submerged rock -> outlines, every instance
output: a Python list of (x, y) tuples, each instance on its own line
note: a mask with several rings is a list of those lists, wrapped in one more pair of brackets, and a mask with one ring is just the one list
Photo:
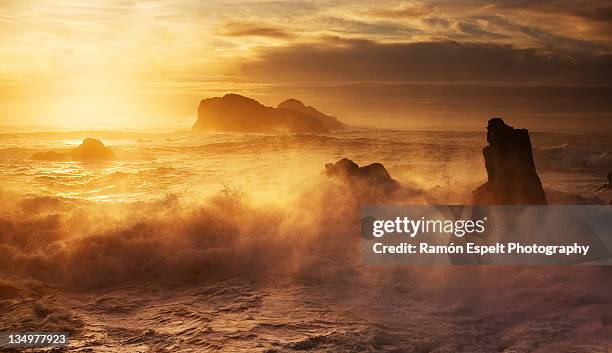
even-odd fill
[(79, 146), (67, 153), (63, 153), (52, 151), (34, 153), (31, 158), (36, 160), (59, 161), (77, 161), (100, 160), (113, 160), (117, 159), (116, 154), (109, 148), (104, 145), (100, 140), (91, 138), (86, 138)]
[(477, 204), (546, 204), (546, 197), (533, 160), (532, 147), (527, 129), (516, 129), (505, 124), (501, 118), (494, 118), (488, 121), (487, 141), (490, 144), (483, 149), (483, 156), (488, 177), (488, 181), (473, 191), (473, 201)]
[(393, 191), (399, 188), (399, 183), (391, 177), (383, 165), (379, 163), (375, 163), (362, 167), (360, 167), (350, 159), (344, 158), (334, 164), (332, 163), (325, 164), (325, 172), (328, 177), (336, 177), (348, 182), (353, 185), (368, 187), (375, 187), (385, 192)]
[(230, 132), (262, 132), (273, 133), (277, 132), (302, 133), (324, 133), (336, 128), (341, 123), (334, 118), (323, 114), (311, 107), (307, 107), (297, 100), (285, 101), (277, 108), (265, 106), (255, 100), (236, 94), (227, 94), (222, 97), (217, 97), (201, 100), (198, 110), (198, 118), (192, 130), (203, 131)]

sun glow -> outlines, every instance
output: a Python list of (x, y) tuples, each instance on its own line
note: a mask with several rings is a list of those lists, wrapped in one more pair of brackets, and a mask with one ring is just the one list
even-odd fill
[[(30, 125), (66, 128), (93, 128), (178, 126), (188, 128), (193, 124), (199, 100), (232, 92), (244, 94), (267, 104), (275, 104), (287, 98), (299, 98), (361, 124), (358, 114), (374, 112), (365, 125), (377, 124), (392, 112), (402, 117), (425, 111), (425, 119), (439, 112), (494, 114), (502, 103), (523, 102), (521, 84), (552, 86), (559, 84), (607, 84), (611, 40), (598, 1), (588, 2), (577, 12), (569, 2), (561, 5), (537, 4), (523, 8), (507, 5), (460, 4), (452, 1), (414, 1), (386, 0), (374, 4), (370, 1), (251, 1), (229, 0), (207, 1), (144, 1), (94, 0), (86, 2), (72, 1), (8, 1), (0, 1), (0, 126)], [(460, 102), (453, 98), (473, 91), (476, 98), (490, 94), (490, 84), (501, 84), (503, 91), (499, 96), (509, 98), (499, 104), (488, 97), (475, 103), (470, 95)], [(541, 110), (559, 109), (563, 113), (583, 112), (559, 107), (573, 100), (545, 92), (533, 99), (539, 104), (557, 96), (562, 104), (552, 102)], [(604, 97), (588, 108), (597, 113), (610, 112)], [(520, 113), (540, 113), (535, 104), (520, 103)], [(517, 86), (517, 97), (507, 97), (506, 80)], [(408, 126), (407, 119), (392, 118), (388, 125)], [(602, 95), (585, 92), (586, 100)], [(418, 84), (412, 88), (400, 84), (412, 82)], [(452, 84), (468, 84), (468, 90)]]
[(129, 93), (107, 82), (98, 82), (82, 85), (68, 85), (62, 88), (58, 95), (51, 104), (49, 111), (49, 115), (56, 125), (67, 126), (72, 126), (81, 128), (94, 127), (102, 122), (106, 125), (114, 125), (133, 122), (134, 116), (138, 116), (134, 110), (133, 106), (130, 102), (131, 98)]

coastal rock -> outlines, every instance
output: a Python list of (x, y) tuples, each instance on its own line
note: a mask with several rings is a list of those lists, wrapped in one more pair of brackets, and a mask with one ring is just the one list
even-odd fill
[(361, 167), (349, 159), (343, 158), (334, 164), (332, 163), (325, 164), (325, 172), (328, 177), (336, 177), (348, 182), (352, 185), (367, 187), (375, 187), (385, 192), (393, 191), (399, 188), (399, 183), (393, 179), (382, 164), (376, 163)]
[(110, 160), (117, 159), (116, 154), (110, 149), (103, 144), (100, 140), (91, 138), (87, 138), (83, 140), (82, 145), (80, 145), (69, 153), (71, 159), (76, 160)]
[(308, 115), (314, 117), (322, 123), (325, 127), (327, 129), (331, 131), (344, 129), (347, 126), (341, 122), (335, 117), (327, 115), (310, 106), (307, 106), (302, 102), (296, 99), (289, 99), (282, 102), (278, 105), (278, 108), (283, 109), (289, 109), (299, 111)]
[(32, 155), (31, 159), (35, 160), (52, 161), (67, 161), (68, 159), (68, 153), (63, 153), (52, 151), (45, 151), (43, 152), (38, 152)]
[(475, 204), (546, 204), (546, 197), (539, 177), (536, 171), (532, 153), (532, 148), (528, 131), (524, 129), (516, 129), (505, 124), (501, 118), (494, 118), (488, 121), (487, 140), (489, 144), (482, 150), (488, 177), (488, 181), (473, 191), (473, 200)]
[(101, 160), (113, 160), (117, 159), (116, 154), (109, 148), (104, 145), (100, 140), (91, 138), (86, 138), (79, 146), (67, 153), (56, 152), (54, 151), (39, 152), (34, 154), (31, 158), (36, 160), (57, 161), (78, 161)]
[[(201, 131), (232, 132), (255, 132), (280, 133), (284, 132), (295, 133), (327, 133), (330, 129), (326, 126), (333, 125), (329, 117), (320, 121), (321, 116), (310, 114), (299, 109), (281, 107), (277, 108), (269, 107), (263, 105), (257, 101), (237, 94), (227, 94), (222, 97), (217, 97), (201, 100), (198, 110), (198, 118), (192, 130)], [(313, 108), (314, 112), (324, 115)]]
[(604, 184), (597, 190), (598, 192), (606, 190), (612, 190), (612, 171), (609, 171), (607, 175), (607, 184)]

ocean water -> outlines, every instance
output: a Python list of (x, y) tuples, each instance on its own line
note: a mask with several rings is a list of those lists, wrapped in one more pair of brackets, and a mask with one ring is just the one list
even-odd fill
[[(210, 195), (226, 187), (242, 190), (256, 199), (274, 199), (292, 187), (321, 174), (326, 164), (347, 156), (359, 164), (382, 162), (395, 179), (421, 189), (444, 188), (467, 193), (487, 179), (480, 150), (487, 144), (484, 132), (405, 131), (397, 130), (353, 130), (326, 135), (308, 135), (194, 134), (190, 132), (176, 132), (161, 134), (149, 134), (130, 132), (75, 132), (0, 134), (0, 178), (3, 188), (34, 195), (60, 197), (93, 201), (122, 202), (147, 201), (180, 194)], [(612, 141), (609, 136), (549, 133), (531, 133), (536, 165), (544, 185), (551, 193), (559, 191), (581, 196), (596, 202), (598, 188), (606, 181), (605, 176), (612, 166)], [(29, 156), (40, 151), (66, 151), (77, 146), (86, 137), (97, 137), (118, 154), (120, 160), (108, 162), (62, 162), (32, 161)]]
[[(69, 352), (293, 352), (304, 351), (329, 352), (612, 352), (612, 273), (609, 267), (450, 267), (428, 268), (364, 266), (359, 253), (359, 207), (363, 202), (457, 204), (468, 202), (471, 191), (487, 179), (480, 150), (487, 143), (484, 131), (420, 131), (358, 129), (323, 135), (197, 134), (187, 131), (157, 133), (106, 131), (0, 133), (0, 322), (0, 331), (17, 330), (70, 331), (72, 338)], [(610, 203), (610, 192), (597, 192), (612, 164), (612, 141), (609, 136), (531, 132), (537, 168), (550, 203)], [(364, 194), (324, 175), (324, 165), (344, 157), (361, 164), (382, 162), (403, 189), (391, 200), (371, 190)], [(69, 151), (87, 137), (98, 138), (115, 151), (120, 159), (106, 162), (55, 162), (30, 160), (31, 155), (40, 151)]]

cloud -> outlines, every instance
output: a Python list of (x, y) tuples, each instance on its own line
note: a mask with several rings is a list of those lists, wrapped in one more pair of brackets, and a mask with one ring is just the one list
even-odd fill
[(483, 29), (479, 26), (475, 24), (467, 23), (459, 23), (458, 28), (464, 33), (473, 37), (482, 38), (501, 39), (508, 38), (508, 36), (503, 34), (491, 32)]
[(520, 32), (536, 40), (540, 41), (542, 45), (558, 48), (565, 48), (578, 49), (584, 51), (591, 51), (604, 50), (605, 46), (589, 41), (585, 41), (553, 34), (533, 26), (520, 26)]
[(590, 7), (577, 9), (575, 13), (580, 16), (584, 17), (591, 20), (604, 22), (607, 23), (612, 22), (612, 5), (606, 3), (606, 5)]
[(566, 38), (570, 40), (577, 40), (594, 42), (607, 46), (603, 49), (609, 52), (612, 44), (612, 6), (608, 0), (575, 1), (569, 0), (548, 0), (546, 1), (497, 1), (485, 7), (489, 13), (503, 14), (527, 28), (537, 28), (537, 31), (544, 31), (549, 32), (553, 42), (546, 42), (547, 45), (555, 45), (558, 38)]
[(400, 36), (405, 39), (407, 37), (421, 32), (419, 29), (407, 26), (403, 24), (399, 24), (391, 22), (378, 21), (374, 22), (358, 20), (349, 18), (333, 17), (325, 17), (319, 19), (321, 26), (324, 30), (341, 34), (351, 34), (363, 36)]
[(248, 1), (221, 1), (211, 2), (211, 8), (216, 14), (233, 18), (282, 19), (286, 19), (290, 20), (296, 18), (310, 16), (316, 13), (320, 9), (311, 1), (256, 1), (250, 0)]
[(419, 18), (433, 13), (434, 9), (432, 6), (419, 3), (405, 3), (395, 8), (374, 8), (370, 9), (365, 13), (374, 17), (378, 17), (395, 19), (410, 18)]
[(240, 22), (229, 21), (229, 22), (224, 23), (223, 27), (219, 30), (219, 34), (223, 36), (236, 37), (247, 37), (251, 36), (258, 37), (278, 38), (282, 39), (294, 37), (292, 34), (279, 27), (272, 26), (254, 23)]
[[(612, 52), (612, 6), (608, 0), (548, 0), (540, 1), (516, 0), (427, 0), (381, 0), (376, 2), (361, 0), (330, 0), (276, 1), (254, 0), (185, 1), (155, 0), (144, 2), (109, 0), (85, 4), (71, 1), (67, 2), (0, 0), (1, 80), (14, 86), (27, 87), (29, 97), (39, 97), (42, 85), (67, 85), (79, 92), (88, 92), (92, 83), (105, 87), (117, 87), (129, 83), (137, 91), (155, 87), (156, 92), (170, 91), (186, 100), (219, 89), (220, 85), (204, 81), (192, 82), (197, 77), (231, 76), (246, 87), (264, 86), (271, 81), (309, 82), (328, 81), (344, 84), (360, 80), (393, 82), (404, 81), (455, 81), (574, 82), (610, 82), (609, 57)], [(25, 98), (7, 100), (0, 99), (0, 116), (22, 116), (26, 109), (33, 122), (39, 117)], [(51, 89), (58, 96), (74, 96), (65, 90)], [(185, 77), (189, 77), (189, 89), (179, 92), (178, 87), (184, 84)], [(61, 116), (72, 112), (73, 106), (65, 103)], [(4, 88), (0, 97), (8, 96)]]
[(263, 81), (343, 81), (347, 82), (364, 81), (428, 81), (451, 82), (463, 81), (514, 82), (537, 82), (549, 84), (568, 83), (576, 84), (612, 83), (612, 56), (575, 53), (553, 53), (531, 48), (518, 48), (508, 45), (473, 43), (469, 44), (450, 41), (384, 44), (365, 40), (353, 41), (329, 39), (325, 44), (309, 45), (296, 45), (289, 47), (262, 50), (259, 54), (257, 61), (241, 65), (242, 73), (248, 77)]
[(423, 20), (424, 23), (430, 26), (440, 28), (448, 29), (451, 25), (450, 21), (444, 18), (436, 17), (428, 17)]
[(537, 13), (551, 13), (555, 14), (579, 16), (591, 19), (600, 20), (604, 20), (612, 18), (612, 5), (606, 0), (592, 0), (586, 1), (564, 0), (527, 1), (523, 0), (502, 0), (494, 1), (482, 0), (475, 3), (485, 4), (496, 9), (509, 10), (520, 10), (524, 12)]

